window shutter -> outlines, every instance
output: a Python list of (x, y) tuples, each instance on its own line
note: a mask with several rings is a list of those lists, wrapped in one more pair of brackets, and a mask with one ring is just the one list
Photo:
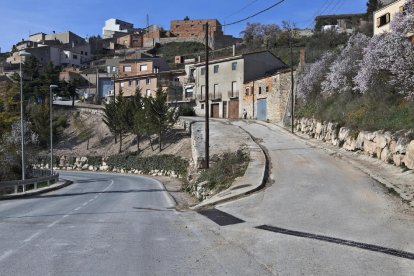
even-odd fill
[(389, 23), (390, 21), (390, 13), (387, 13), (386, 16), (386, 23)]
[(400, 6), (399, 9), (400, 13), (403, 13), (404, 11), (404, 6)]
[(380, 27), (381, 23), (380, 17), (376, 19), (376, 26), (379, 27)]

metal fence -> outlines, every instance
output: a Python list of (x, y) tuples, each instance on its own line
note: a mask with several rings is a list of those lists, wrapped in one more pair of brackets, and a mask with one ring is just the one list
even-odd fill
[(31, 178), (24, 180), (20, 180), (8, 181), (0, 182), (0, 196), (4, 195), (15, 194), (21, 194), (31, 190), (38, 190), (36, 189), (47, 187), (58, 181), (59, 177), (58, 173), (51, 174), (49, 170), (32, 170), (29, 175)]

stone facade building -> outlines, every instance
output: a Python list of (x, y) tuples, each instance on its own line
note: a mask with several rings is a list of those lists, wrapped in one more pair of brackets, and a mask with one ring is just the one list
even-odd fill
[(191, 88), (196, 98), (196, 103), (195, 112), (200, 116), (205, 114), (205, 109), (209, 107), (210, 116), (216, 118), (227, 118), (236, 119), (242, 117), (242, 103), (240, 103), (243, 93), (244, 83), (258, 79), (276, 70), (287, 68), (285, 63), (268, 51), (262, 51), (213, 60), (209, 63), (209, 103), (205, 102), (205, 74), (206, 70), (204, 62), (186, 66), (187, 77), (184, 89)]
[(282, 122), (285, 116), (286, 112), (288, 112), (289, 101), (291, 92), (291, 73), (290, 69), (284, 69), (282, 70), (278, 70), (271, 74), (257, 79), (246, 82), (243, 86), (243, 94), (240, 108), (242, 111), (246, 110), (248, 119), (255, 119), (275, 123)]

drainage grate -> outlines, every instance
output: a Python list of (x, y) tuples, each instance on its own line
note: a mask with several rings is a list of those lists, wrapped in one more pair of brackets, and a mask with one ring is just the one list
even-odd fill
[(214, 209), (209, 209), (198, 211), (198, 213), (208, 218), (217, 224), (221, 226), (233, 225), (234, 224), (244, 223), (245, 221), (242, 220), (229, 214), (213, 208)]
[(347, 240), (341, 239), (325, 236), (303, 232), (285, 229), (266, 225), (256, 226), (255, 228), (283, 234), (288, 235), (306, 238), (324, 241), (327, 242), (334, 243), (347, 246), (354, 247), (362, 249), (381, 253), (391, 255), (398, 257), (407, 259), (414, 260), (414, 253), (407, 252), (375, 245), (363, 243)]

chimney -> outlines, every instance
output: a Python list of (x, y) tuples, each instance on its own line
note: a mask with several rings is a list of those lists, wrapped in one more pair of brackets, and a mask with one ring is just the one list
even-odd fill
[(233, 52), (233, 56), (236, 56), (236, 44), (233, 44), (233, 48), (232, 46)]

